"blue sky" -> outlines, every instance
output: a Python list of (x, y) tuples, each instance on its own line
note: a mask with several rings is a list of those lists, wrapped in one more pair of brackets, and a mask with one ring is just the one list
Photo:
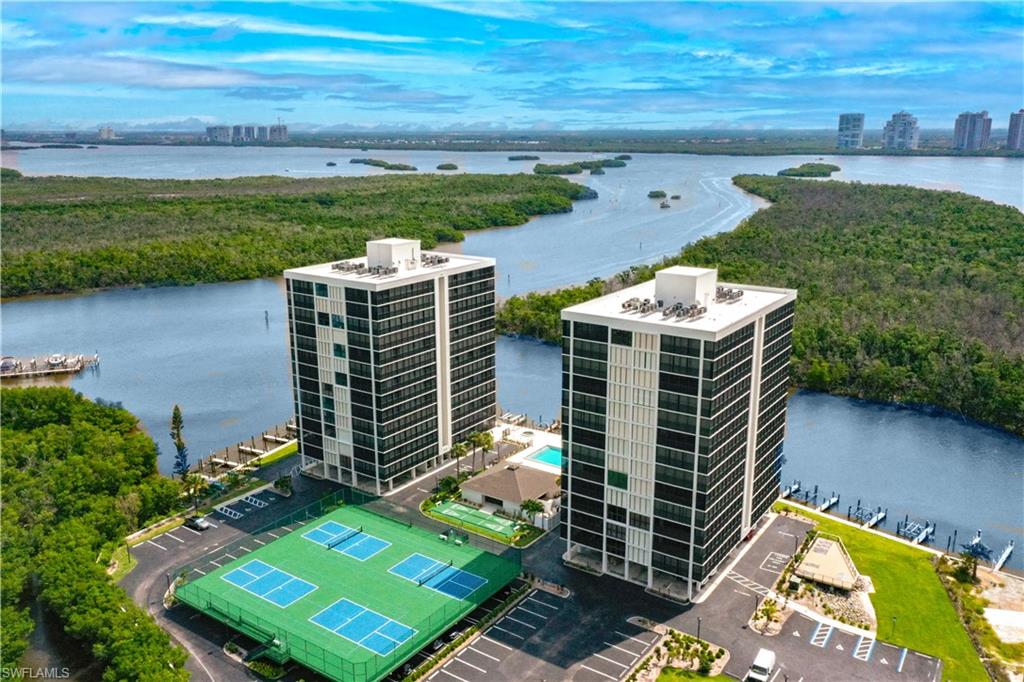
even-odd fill
[(419, 0), (406, 2), (258, 3), (2, 3), (2, 121), (5, 127), (52, 128), (112, 124), (121, 129), (197, 128), (210, 123), (270, 122), (280, 116), (295, 128), (473, 129), (583, 129), (788, 128), (833, 127), (840, 111), (865, 111), (868, 129), (878, 129), (892, 112), (904, 107), (918, 116), (922, 126), (948, 128), (959, 111), (989, 109), (997, 128), (1005, 127), (1009, 112), (1024, 106), (1024, 2), (1005, 3), (676, 3), (464, 2), (456, 0)]

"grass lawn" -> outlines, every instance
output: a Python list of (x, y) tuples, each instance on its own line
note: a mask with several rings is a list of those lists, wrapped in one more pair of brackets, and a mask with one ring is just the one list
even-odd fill
[(297, 453), (297, 441), (293, 441), (283, 445), (275, 450), (270, 454), (263, 457), (259, 462), (259, 467), (264, 467), (274, 463)]
[[(944, 678), (948, 680), (987, 680), (988, 676), (941, 583), (931, 564), (931, 555), (927, 552), (845, 525), (834, 520), (780, 503), (776, 508), (794, 511), (817, 522), (819, 530), (841, 537), (858, 571), (871, 577), (875, 590), (870, 596), (879, 623), (878, 634), (881, 639), (940, 657), (944, 663)], [(894, 616), (896, 620), (895, 633), (892, 624)]]
[(662, 670), (657, 679), (657, 682), (677, 682), (693, 680), (706, 680), (724, 682), (732, 682), (732, 678), (722, 675), (710, 676), (706, 676), (694, 671), (678, 669), (670, 667)]

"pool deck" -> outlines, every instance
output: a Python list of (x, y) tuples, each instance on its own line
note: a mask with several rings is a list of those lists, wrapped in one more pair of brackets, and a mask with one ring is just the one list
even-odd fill
[(561, 449), (562, 443), (560, 434), (543, 431), (522, 427), (504, 425), (499, 428), (495, 438), (500, 437), (501, 429), (510, 428), (511, 432), (507, 438), (517, 442), (530, 443), (530, 445), (520, 452), (508, 458), (508, 463), (516, 463), (521, 465), (557, 475), (561, 475), (561, 467), (552, 465), (529, 458), (549, 446)]

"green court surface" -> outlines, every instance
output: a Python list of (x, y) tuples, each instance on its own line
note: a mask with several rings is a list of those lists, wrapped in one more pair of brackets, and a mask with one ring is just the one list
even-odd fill
[(382, 678), (513, 579), (519, 571), (517, 564), (473, 547), (443, 542), (437, 535), (357, 507), (346, 506), (304, 524), (262, 547), (253, 541), (245, 544), (255, 550), (177, 587), (176, 598), (264, 644), (266, 657), (279, 662), (294, 660), (330, 678), (347, 682), (372, 682)]
[(491, 514), (454, 501), (445, 501), (435, 506), (432, 510), (451, 519), (459, 526), (473, 526), (484, 529), (497, 534), (509, 541), (514, 536), (518, 523), (509, 519)]

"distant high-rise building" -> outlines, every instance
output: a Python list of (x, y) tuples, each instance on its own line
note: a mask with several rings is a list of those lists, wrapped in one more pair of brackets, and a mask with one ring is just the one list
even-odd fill
[(256, 130), (256, 140), (261, 142), (265, 142), (269, 141), (269, 130), (267, 126), (258, 126)]
[(837, 148), (844, 149), (854, 149), (863, 147), (863, 136), (865, 115), (862, 113), (845, 113), (840, 115), (839, 120), (837, 142)]
[(109, 127), (101, 127), (98, 134), (100, 140), (111, 140), (115, 139), (115, 134), (113, 128)]
[(570, 563), (645, 586), (651, 590), (692, 600), (779, 497), (796, 290), (718, 283), (716, 270), (676, 266), (657, 271), (655, 279), (562, 310), (562, 489), (562, 536), (567, 543), (564, 558)]
[(919, 129), (917, 119), (905, 110), (894, 113), (883, 129), (883, 148), (891, 150), (912, 150), (918, 148), (919, 138)]
[(991, 120), (986, 110), (979, 112), (964, 112), (959, 115), (955, 123), (954, 138), (954, 148), (960, 150), (979, 150), (987, 147), (991, 130)]
[(287, 125), (281, 124), (278, 124), (269, 126), (269, 142), (287, 142), (289, 138)]
[(208, 141), (212, 143), (229, 144), (232, 142), (232, 128), (228, 126), (211, 126), (206, 129)]
[(1009, 123), (1007, 142), (1007, 148), (1011, 150), (1024, 150), (1024, 107), (1018, 111), (1011, 113)]
[(248, 125), (243, 127), (243, 140), (247, 142), (254, 141), (256, 140), (256, 126)]
[(231, 143), (240, 143), (244, 141), (244, 127), (240, 125), (233, 125), (232, 128)]

